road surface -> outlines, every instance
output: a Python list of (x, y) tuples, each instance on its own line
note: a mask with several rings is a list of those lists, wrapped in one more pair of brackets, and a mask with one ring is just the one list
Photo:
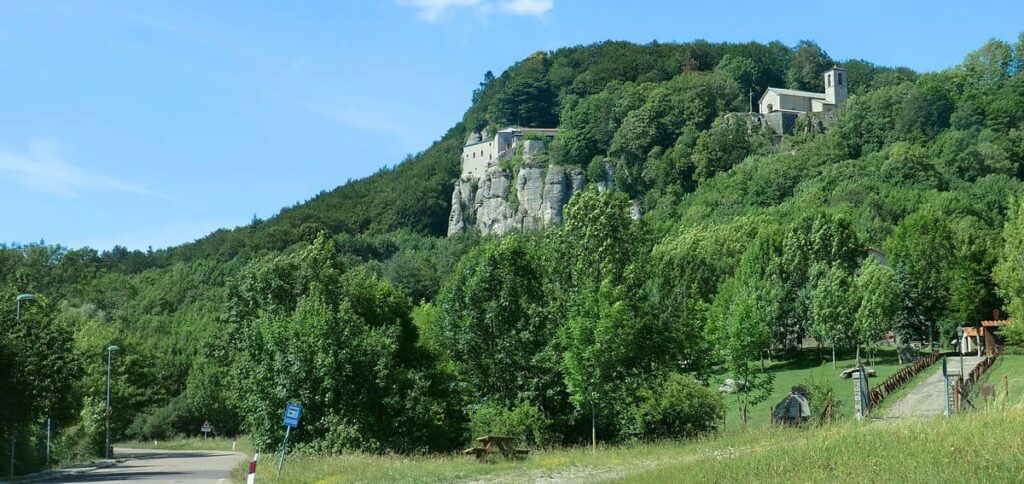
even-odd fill
[[(930, 417), (945, 414), (946, 404), (946, 395), (940, 361), (926, 371), (933, 372), (929, 377), (892, 406), (885, 415), (885, 418)], [(963, 369), (965, 376), (985, 358), (968, 356), (963, 358)], [(950, 371), (959, 371), (960, 357), (947, 357), (947, 365)]]
[(115, 457), (119, 459), (129, 459), (114, 466), (75, 475), (64, 476), (50, 482), (75, 483), (120, 483), (131, 480), (168, 483), (184, 482), (191, 483), (230, 483), (231, 473), (246, 456), (240, 453), (213, 451), (174, 451), (116, 448)]

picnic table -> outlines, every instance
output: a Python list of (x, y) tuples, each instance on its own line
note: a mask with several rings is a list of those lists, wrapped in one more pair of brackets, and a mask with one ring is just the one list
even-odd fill
[(517, 458), (522, 457), (529, 453), (528, 449), (515, 448), (514, 444), (515, 438), (507, 436), (494, 436), (488, 435), (474, 439), (479, 443), (477, 447), (466, 449), (463, 453), (467, 455), (475, 455), (478, 460), (485, 460), (489, 455), (499, 454), (503, 457), (508, 458)]

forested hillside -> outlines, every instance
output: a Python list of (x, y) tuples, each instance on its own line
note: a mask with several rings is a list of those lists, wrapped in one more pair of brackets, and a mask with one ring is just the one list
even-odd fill
[[(102, 452), (107, 345), (114, 344), (111, 427), (115, 440), (194, 433), (207, 418), (221, 434), (249, 433), (259, 448), (273, 449), (283, 432), (277, 419), (286, 401), (304, 404), (303, 425), (291, 436), (300, 448), (336, 452), (352, 449), (408, 452), (455, 449), (474, 433), (506, 433), (536, 444), (642, 440), (686, 437), (715, 430), (725, 404), (714, 389), (725, 375), (749, 383), (735, 398), (742, 407), (758, 404), (772, 384), (757, 360), (793, 351), (807, 335), (830, 347), (869, 347), (891, 330), (902, 340), (948, 341), (958, 325), (975, 325), (995, 308), (1024, 312), (1024, 206), (1018, 196), (1024, 184), (1024, 35), (1015, 45), (993, 40), (943, 72), (921, 73), (854, 60), (833, 60), (816, 45), (610, 42), (535, 53), (497, 76), (485, 75), (463, 120), (428, 149), (364, 180), (353, 181), (242, 228), (219, 231), (191, 244), (148, 253), (118, 249), (107, 252), (38, 244), (0, 249), (0, 291), (10, 307), (0, 319), (0, 404), (3, 436), (14, 436), (20, 471), (40, 465), (42, 421), (54, 418), (59, 460)], [(498, 129), (510, 125), (561, 128), (545, 155), (555, 164), (581, 167), (593, 180), (613, 166), (616, 191), (586, 190), (569, 201), (563, 227), (495, 239), (467, 234), (444, 239), (461, 147), (469, 131)], [(848, 69), (851, 96), (827, 132), (808, 124), (780, 140), (728, 114), (746, 109), (770, 85), (821, 91), (821, 72), (835, 64)], [(15, 295), (35, 294), (22, 303), (21, 320), (14, 318)], [(632, 199), (645, 209), (638, 221), (628, 216)]]

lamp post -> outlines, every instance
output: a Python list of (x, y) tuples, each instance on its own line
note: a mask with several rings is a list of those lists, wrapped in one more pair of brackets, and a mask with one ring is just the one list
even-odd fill
[[(10, 461), (9, 476), (11, 481), (13, 481), (15, 461), (15, 432), (13, 428), (11, 430), (10, 443)], [(16, 296), (16, 322), (20, 323), (20, 307), (22, 301), (34, 300), (35, 296), (31, 294), (21, 294)]]
[(108, 364), (106, 392), (106, 428), (105, 451), (105, 456), (108, 460), (111, 456), (110, 441), (110, 430), (111, 394), (111, 353), (120, 349), (117, 345), (109, 345), (107, 348)]

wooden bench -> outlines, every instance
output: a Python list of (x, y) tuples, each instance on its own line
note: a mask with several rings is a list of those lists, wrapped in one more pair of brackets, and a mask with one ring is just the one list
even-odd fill
[(529, 453), (529, 449), (516, 448), (513, 446), (515, 438), (507, 436), (492, 436), (488, 435), (475, 439), (479, 444), (479, 446), (464, 450), (462, 454), (469, 455), (475, 455), (477, 459), (482, 461), (492, 455), (498, 454), (505, 458), (511, 459), (524, 457)]

